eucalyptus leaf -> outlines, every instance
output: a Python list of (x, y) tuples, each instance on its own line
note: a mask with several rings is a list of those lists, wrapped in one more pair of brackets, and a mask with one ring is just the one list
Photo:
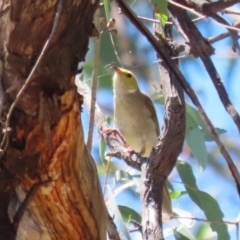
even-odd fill
[(99, 143), (99, 154), (102, 164), (105, 165), (105, 161), (104, 163), (105, 160), (105, 158), (106, 146), (107, 146), (105, 141), (101, 136)]
[[(205, 141), (214, 141), (213, 137), (212, 136), (209, 132), (210, 131), (202, 131), (204, 136)], [(223, 134), (227, 132), (225, 129), (217, 128), (215, 128), (215, 130), (218, 134), (219, 135)]]
[[(192, 120), (194, 120), (197, 125), (198, 126), (202, 129), (201, 130), (203, 133), (205, 141), (213, 141), (212, 135), (211, 134), (207, 128), (206, 124), (205, 123), (202, 119), (200, 115), (198, 110), (193, 107), (186, 101), (185, 103), (186, 105), (186, 118), (190, 117), (191, 115)], [(219, 128), (215, 128), (216, 132), (220, 135), (225, 133), (228, 132), (224, 129)]]
[(207, 150), (204, 139), (203, 134), (197, 126), (196, 128), (187, 131), (185, 137), (189, 147), (190, 147), (191, 150), (198, 163), (199, 169), (200, 173), (201, 172), (206, 168), (207, 164), (207, 159), (208, 157)]
[(205, 239), (207, 240), (212, 239), (216, 239), (216, 233), (212, 231), (209, 225), (207, 224), (202, 224), (198, 229), (196, 234), (196, 238), (197, 240), (201, 240)]
[(111, 5), (109, 0), (103, 0), (104, 8), (107, 21), (109, 21), (110, 17)]
[(117, 170), (115, 173), (115, 179), (116, 183), (119, 182), (123, 181), (127, 181), (132, 180), (132, 176), (127, 172), (123, 170)]
[(168, 15), (167, 3), (168, 5), (167, 0), (150, 0), (150, 1), (154, 7), (154, 11), (156, 16), (157, 16), (160, 21), (162, 27), (163, 29), (168, 19), (169, 13)]
[(139, 223), (141, 223), (141, 215), (131, 208), (127, 207), (128, 206), (118, 205), (118, 207), (122, 215), (124, 221), (128, 223), (131, 221), (129, 220), (134, 220)]
[(205, 192), (199, 190), (197, 186), (195, 177), (192, 170), (191, 166), (186, 162), (178, 160), (176, 166), (176, 167), (181, 179), (182, 180), (189, 195), (193, 202), (198, 205), (198, 206), (204, 213), (206, 217), (209, 222), (212, 231), (216, 232), (218, 236), (218, 240), (226, 240), (230, 239), (227, 226), (223, 221), (224, 216), (217, 201), (211, 196)]
[(178, 227), (175, 231), (174, 229), (174, 236), (176, 240), (196, 240), (193, 236), (188, 230), (186, 227), (182, 226)]
[(186, 194), (188, 192), (184, 191), (173, 191), (169, 193), (171, 194), (170, 195), (171, 199), (177, 199), (182, 196)]
[(193, 129), (198, 127), (198, 125), (194, 118), (190, 113), (186, 111), (186, 132)]

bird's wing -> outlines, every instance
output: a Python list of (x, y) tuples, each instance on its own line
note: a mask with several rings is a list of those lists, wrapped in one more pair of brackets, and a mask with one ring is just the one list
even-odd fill
[(156, 110), (152, 101), (147, 95), (143, 94), (145, 97), (144, 104), (146, 105), (146, 109), (148, 109), (149, 113), (150, 116), (154, 123), (156, 127), (156, 132), (158, 137), (160, 134), (160, 130), (157, 116), (156, 111)]

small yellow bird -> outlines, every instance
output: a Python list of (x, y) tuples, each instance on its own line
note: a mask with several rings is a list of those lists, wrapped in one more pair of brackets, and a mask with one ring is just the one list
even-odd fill
[[(140, 91), (135, 75), (132, 72), (122, 68), (114, 67), (115, 72), (113, 77), (114, 99), (114, 117), (115, 123), (127, 145), (140, 154), (145, 157), (149, 157), (150, 153), (157, 143), (157, 139), (160, 134), (160, 131), (156, 111), (153, 103), (151, 99), (145, 94)], [(172, 208), (171, 201), (166, 183), (163, 192), (163, 197), (162, 212), (169, 215), (172, 215)]]

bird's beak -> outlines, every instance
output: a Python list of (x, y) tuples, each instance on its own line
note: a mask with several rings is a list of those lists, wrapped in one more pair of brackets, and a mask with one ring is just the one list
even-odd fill
[(114, 67), (115, 72), (119, 74), (122, 73), (121, 69), (117, 67)]

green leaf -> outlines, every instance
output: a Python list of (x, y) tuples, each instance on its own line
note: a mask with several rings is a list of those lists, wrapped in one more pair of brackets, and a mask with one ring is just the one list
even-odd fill
[(174, 231), (174, 236), (176, 240), (189, 240), (189, 238), (188, 238), (182, 234), (176, 231)]
[(107, 147), (106, 143), (102, 137), (101, 136), (99, 143), (99, 153), (102, 164), (105, 165), (104, 160), (105, 162), (105, 157), (106, 145)]
[[(214, 141), (214, 138), (213, 140), (211, 133), (210, 135), (209, 131), (204, 131), (202, 130), (204, 137), (205, 141)], [(215, 129), (218, 134), (219, 135), (223, 134), (227, 132), (225, 129), (217, 128), (215, 128)]]
[(197, 127), (198, 127), (198, 125), (193, 116), (187, 111), (186, 112), (186, 132), (189, 130), (191, 130)]
[(207, 224), (202, 224), (198, 229), (196, 233), (196, 235), (195, 235), (197, 240), (210, 239), (216, 239), (216, 234), (214, 231), (213, 233), (209, 225)]
[(186, 110), (187, 114), (191, 116), (194, 120), (196, 122), (197, 126), (201, 126), (201, 127), (204, 131), (206, 130), (206, 126), (199, 113), (198, 110), (197, 110), (193, 107), (186, 101), (185, 102), (186, 106)]
[(200, 173), (201, 172), (206, 168), (207, 162), (207, 150), (206, 148), (204, 136), (202, 132), (199, 128), (199, 123), (200, 121), (199, 116), (200, 118), (199, 113), (186, 102), (186, 129), (185, 138), (192, 152), (198, 163), (199, 169)]
[(134, 220), (139, 223), (141, 223), (141, 215), (134, 210), (126, 206), (120, 205), (118, 205), (118, 207), (122, 215), (124, 221), (128, 223), (131, 221), (129, 220)]
[(158, 94), (154, 94), (152, 97), (153, 100), (154, 98), (154, 102), (161, 103), (159, 104), (164, 105), (165, 101), (165, 98), (163, 94), (161, 93), (157, 93)]
[(226, 240), (230, 239), (229, 233), (228, 232), (227, 225), (223, 222), (223, 218), (224, 216), (216, 200), (208, 194), (204, 192), (199, 190), (196, 184), (196, 180), (191, 167), (189, 164), (183, 161), (178, 160), (177, 165), (176, 163), (177, 170), (181, 178), (190, 197), (193, 201), (204, 213), (206, 217), (210, 224), (212, 231), (216, 232), (218, 236), (218, 240)]
[(102, 164), (98, 164), (96, 165), (97, 169), (97, 172), (99, 176), (103, 176), (104, 175), (105, 177), (106, 171), (105, 165), (104, 167)]
[[(193, 107), (187, 102), (185, 102), (186, 104), (186, 115), (187, 121), (190, 116), (191, 116), (191, 120), (192, 119), (195, 121), (196, 125), (201, 127), (201, 130), (203, 133), (205, 141), (213, 141), (212, 135), (211, 134), (207, 128), (206, 124), (205, 123), (202, 119), (198, 111), (198, 110)], [(218, 128), (215, 128), (216, 131), (219, 135), (227, 132), (226, 130)]]
[(157, 16), (160, 21), (162, 27), (164, 28), (165, 25), (168, 19), (168, 14), (167, 3), (168, 5), (167, 0), (151, 0), (149, 1), (153, 4), (154, 8), (155, 15)]
[(188, 144), (192, 152), (198, 163), (199, 169), (200, 173), (201, 172), (206, 168), (207, 162), (207, 157), (208, 157), (207, 153), (207, 149), (205, 143), (204, 138), (202, 133), (198, 127), (195, 128), (187, 131), (185, 137)]
[(171, 199), (177, 199), (182, 196), (186, 194), (188, 192), (184, 191), (173, 191), (169, 193), (171, 194), (170, 195)]
[(174, 231), (174, 236), (176, 240), (195, 240), (195, 239), (192, 235), (187, 229), (186, 227), (182, 226), (180, 227), (179, 227), (175, 230)]
[(115, 179), (116, 183), (122, 181), (127, 181), (132, 180), (132, 176), (127, 172), (123, 170), (117, 170), (115, 173)]
[(106, 118), (108, 125), (112, 125), (110, 124), (114, 121), (112, 117), (107, 117), (107, 120)]
[(108, 22), (110, 18), (110, 14), (111, 8), (110, 1), (108, 0), (103, 0), (103, 1), (105, 12), (106, 17), (107, 21)]

